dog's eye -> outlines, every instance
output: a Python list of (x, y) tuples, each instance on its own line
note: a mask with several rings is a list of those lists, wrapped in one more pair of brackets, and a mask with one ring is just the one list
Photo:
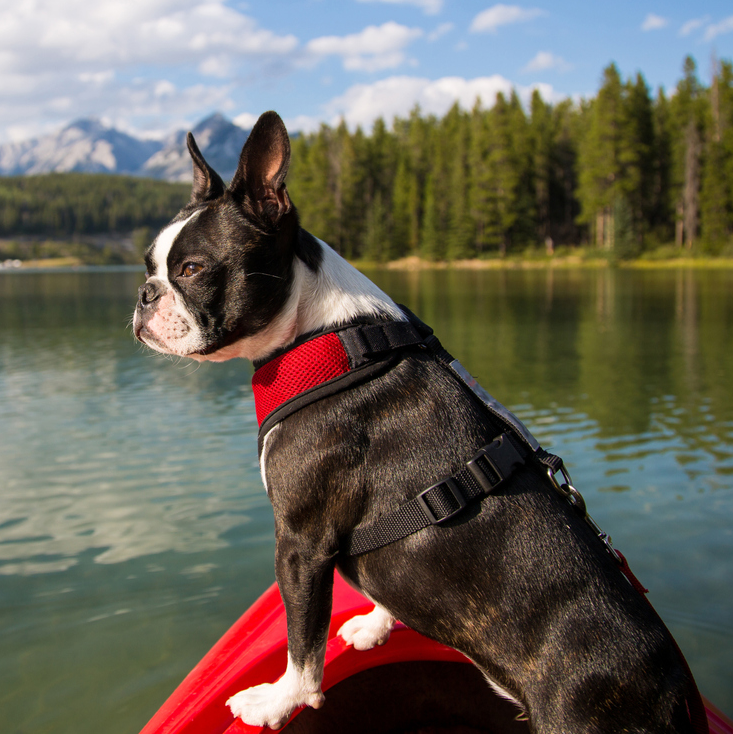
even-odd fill
[(189, 262), (184, 265), (181, 273), (183, 277), (191, 277), (203, 270), (203, 266), (199, 264)]

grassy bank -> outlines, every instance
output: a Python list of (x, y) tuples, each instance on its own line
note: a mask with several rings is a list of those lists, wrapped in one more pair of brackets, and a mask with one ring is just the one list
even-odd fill
[[(602, 268), (609, 267), (636, 268), (733, 268), (733, 255), (713, 256), (666, 246), (635, 259), (620, 260), (607, 253), (580, 248), (564, 248), (551, 255), (536, 249), (512, 255), (449, 261), (437, 261), (411, 256), (388, 262), (380, 262), (364, 259), (351, 262), (360, 269), (388, 269), (410, 271), (429, 269), (481, 270), (486, 269)], [(0, 270), (4, 259), (20, 256), (21, 267), (69, 267), (95, 265), (142, 264), (142, 243), (133, 243), (133, 237), (129, 236), (116, 241), (60, 243), (47, 241), (30, 246), (25, 241), (22, 247), (1, 247), (9, 242), (0, 240)], [(147, 230), (145, 242), (151, 238)]]
[(620, 260), (606, 254), (578, 248), (570, 251), (551, 255), (538, 255), (534, 252), (502, 257), (491, 257), (476, 259), (449, 261), (431, 261), (415, 256), (408, 257), (385, 263), (363, 260), (353, 263), (360, 268), (382, 268), (400, 270), (444, 269), (533, 269), (556, 268), (603, 268), (607, 267), (640, 268), (733, 268), (733, 256), (700, 255), (666, 248), (662, 253), (654, 252), (644, 257), (634, 259)]

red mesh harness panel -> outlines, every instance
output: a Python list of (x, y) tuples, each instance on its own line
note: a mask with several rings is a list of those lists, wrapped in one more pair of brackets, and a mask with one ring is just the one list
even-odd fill
[(266, 416), (286, 401), (306, 391), (350, 371), (348, 356), (341, 341), (336, 333), (327, 333), (284, 353), (257, 369), (252, 378), (252, 383), (258, 424), (261, 425)]

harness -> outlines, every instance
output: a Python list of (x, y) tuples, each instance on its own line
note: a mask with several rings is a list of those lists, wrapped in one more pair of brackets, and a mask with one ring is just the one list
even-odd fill
[[(632, 572), (625, 557), (612, 546), (611, 539), (588, 514), (582, 495), (576, 490), (561, 458), (546, 451), (518, 418), (482, 388), (464, 367), (443, 348), (433, 331), (406, 307), (400, 305), (406, 321), (361, 319), (342, 326), (302, 336), (286, 348), (256, 362), (252, 383), (259, 429), (258, 449), (261, 456), (267, 432), (291, 414), (310, 404), (386, 373), (402, 359), (406, 350), (417, 349), (424, 351), (476, 396), (486, 409), (503, 424), (505, 430), (490, 443), (480, 449), (458, 472), (437, 482), (413, 498), (369, 525), (355, 529), (342, 545), (341, 553), (348, 556), (360, 555), (392, 543), (431, 525), (439, 525), (455, 517), (471, 503), (490, 494), (521, 466), (535, 462), (546, 471), (554, 489), (579, 513), (618, 565), (623, 574), (656, 614), (647, 596), (647, 591)], [(693, 688), (686, 700), (689, 717), (696, 734), (709, 734), (709, 727), (705, 708), (686, 659), (670, 634)]]
[[(582, 498), (573, 487), (561, 458), (542, 449), (536, 439), (517, 417), (485, 391), (457, 360), (444, 349), (431, 329), (404, 306), (400, 306), (405, 316), (405, 321), (366, 319), (323, 331), (304, 335), (286, 348), (256, 363), (252, 383), (259, 427), (258, 446), (261, 454), (265, 436), (272, 427), (303, 407), (385, 373), (404, 357), (405, 350), (418, 349), (428, 353), (457, 380), (470, 390), (506, 429), (494, 440), (480, 449), (461, 470), (429, 487), (414, 498), (370, 525), (356, 529), (343, 544), (342, 552), (348, 555), (359, 555), (396, 541), (431, 525), (439, 525), (453, 518), (472, 502), (491, 493), (521, 466), (535, 460), (544, 468), (556, 489), (583, 514), (610, 553), (620, 562), (619, 554), (611, 546), (610, 538), (587, 516)], [(565, 481), (556, 480), (559, 472)]]

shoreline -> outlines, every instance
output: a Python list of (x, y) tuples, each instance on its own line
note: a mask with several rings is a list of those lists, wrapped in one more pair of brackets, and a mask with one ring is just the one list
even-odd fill
[[(687, 257), (648, 259), (640, 259), (613, 262), (605, 258), (584, 257), (580, 255), (569, 255), (543, 258), (525, 258), (517, 257), (482, 259), (469, 259), (450, 261), (429, 261), (414, 255), (385, 263), (365, 260), (349, 261), (358, 269), (375, 270), (416, 271), (429, 270), (530, 270), (553, 269), (598, 269), (615, 267), (625, 269), (733, 269), (733, 258), (725, 257)], [(10, 266), (2, 267), (4, 262), (0, 261), (0, 273), (15, 272), (32, 269), (71, 269), (93, 267), (110, 267), (106, 265), (86, 263), (79, 257), (61, 257), (57, 258), (45, 258), (15, 262)]]
[(588, 258), (578, 255), (570, 255), (535, 259), (531, 258), (507, 258), (473, 259), (450, 261), (430, 261), (412, 256), (385, 263), (370, 261), (353, 261), (352, 264), (359, 268), (409, 271), (432, 270), (468, 270), (511, 269), (518, 270), (541, 269), (595, 269), (616, 267), (627, 269), (642, 269), (717, 268), (726, 269), (733, 268), (733, 258), (696, 257), (684, 257), (664, 259), (638, 259), (626, 261), (614, 262), (604, 258)]

